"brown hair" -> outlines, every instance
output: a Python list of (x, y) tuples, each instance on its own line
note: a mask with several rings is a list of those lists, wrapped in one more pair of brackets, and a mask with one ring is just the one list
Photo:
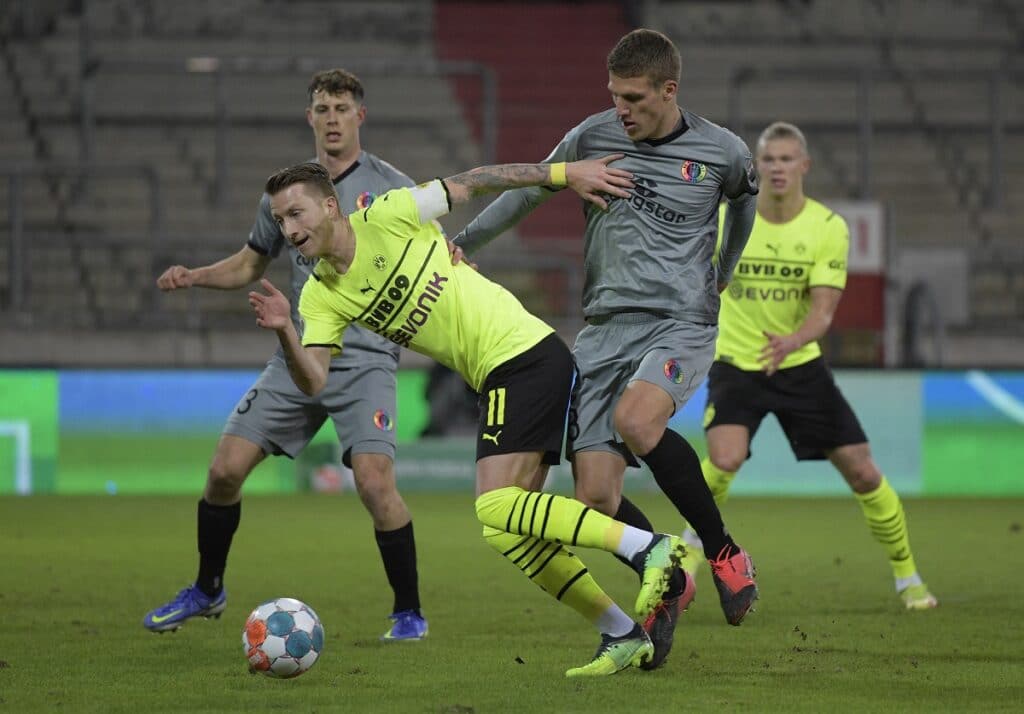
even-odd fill
[(645, 76), (655, 85), (660, 85), (669, 80), (679, 82), (681, 70), (681, 58), (678, 50), (668, 37), (657, 31), (642, 28), (634, 30), (622, 37), (609, 54), (607, 60), (607, 68), (610, 73), (623, 78), (632, 78)]
[(322, 91), (332, 95), (339, 95), (349, 92), (357, 102), (362, 103), (364, 96), (363, 86), (357, 76), (343, 69), (337, 68), (317, 72), (312, 77), (308, 88), (309, 102), (313, 104), (313, 98), (316, 93)]
[(273, 196), (292, 185), (301, 183), (314, 188), (325, 198), (336, 197), (334, 186), (328, 171), (319, 164), (309, 162), (295, 165), (277, 172), (269, 177), (264, 188), (266, 194)]

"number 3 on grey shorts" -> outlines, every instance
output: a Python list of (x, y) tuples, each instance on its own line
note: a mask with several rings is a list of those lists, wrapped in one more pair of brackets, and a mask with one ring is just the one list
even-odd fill
[(567, 455), (570, 459), (575, 451), (601, 450), (620, 453), (632, 467), (639, 465), (614, 429), (614, 407), (629, 383), (638, 380), (649, 382), (661, 388), (670, 395), (677, 411), (687, 402), (707, 375), (714, 357), (717, 326), (676, 320), (645, 313), (628, 313), (591, 321), (578, 335), (573, 351), (578, 370), (577, 381), (571, 398), (567, 444)]
[(325, 389), (315, 397), (310, 397), (301, 392), (292, 381), (283, 358), (276, 356), (270, 361), (258, 379), (240, 400), (227, 421), (223, 433), (242, 437), (258, 445), (268, 454), (285, 454), (294, 458), (310, 441), (328, 417), (332, 418), (341, 445), (345, 452), (386, 454), (393, 459), (395, 454), (396, 370), (397, 360), (385, 355), (373, 355), (374, 359), (348, 369), (331, 369)]

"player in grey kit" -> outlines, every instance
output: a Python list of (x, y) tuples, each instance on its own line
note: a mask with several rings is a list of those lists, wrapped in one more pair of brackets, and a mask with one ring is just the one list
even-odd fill
[[(240, 518), (241, 487), (249, 474), (269, 454), (295, 456), (306, 446), (329, 416), (345, 449), (343, 461), (352, 468), (359, 495), (371, 515), (382, 560), (394, 594), (392, 623), (382, 640), (422, 640), (428, 628), (420, 610), (414, 537), (410, 514), (396, 487), (394, 471), (396, 390), (395, 379), (399, 347), (356, 325), (345, 331), (345, 351), (331, 363), (327, 388), (314, 399), (304, 395), (292, 382), (282, 352), (275, 353), (252, 388), (241, 399), (228, 420), (212, 460), (203, 497), (198, 506), (199, 573), (195, 583), (182, 590), (173, 600), (145, 615), (144, 627), (159, 632), (176, 629), (191, 616), (218, 616), (227, 603), (222, 580), (230, 544)], [(333, 178), (341, 209), (347, 214), (363, 208), (389, 189), (415, 185), (412, 180), (383, 160), (362, 150), (358, 133), (366, 113), (361, 82), (351, 73), (336, 69), (315, 73), (309, 86), (310, 103), (305, 112), (315, 138), (316, 162), (327, 168)], [(157, 281), (163, 291), (194, 286), (236, 290), (261, 277), (285, 244), (292, 267), (292, 318), (301, 333), (297, 299), (316, 262), (303, 257), (284, 237), (271, 215), (268, 196), (263, 196), (247, 244), (237, 253), (209, 266), (191, 269), (178, 265), (168, 268)]]
[[(654, 531), (648, 519), (621, 494), (626, 464), (638, 466), (634, 454), (645, 461), (662, 489), (688, 522), (715, 542), (706, 548), (727, 621), (738, 626), (758, 594), (750, 558), (730, 537), (702, 475), (698, 457), (688, 442), (667, 427), (669, 418), (687, 402), (707, 374), (714, 357), (719, 297), (738, 261), (754, 219), (757, 182), (750, 151), (737, 136), (676, 104), (681, 60), (673, 43), (660, 33), (640, 28), (623, 37), (608, 56), (609, 86), (615, 108), (589, 117), (569, 132), (547, 158), (548, 162), (571, 161), (613, 154), (626, 155), (613, 166), (632, 172), (635, 187), (629, 199), (610, 199), (607, 212), (585, 205), (583, 308), (587, 325), (579, 334), (573, 349), (579, 372), (570, 410), (568, 444), (579, 500), (630, 525)], [(454, 239), (470, 255), (550, 197), (555, 189), (527, 188), (503, 193)], [(694, 596), (694, 582), (680, 571), (664, 602), (644, 624), (657, 648), (648, 668), (660, 666), (671, 648), (676, 620)], [(715, 265), (718, 205), (723, 198), (729, 203), (722, 246)]]

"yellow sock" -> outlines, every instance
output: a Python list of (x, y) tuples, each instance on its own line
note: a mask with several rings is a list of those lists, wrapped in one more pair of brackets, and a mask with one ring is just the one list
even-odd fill
[(559, 495), (525, 490), (518, 487), (504, 487), (483, 494), (476, 499), (476, 512), (481, 523), (501, 531), (521, 535), (531, 535), (542, 540), (555, 542), (567, 545), (596, 548), (617, 553), (627, 526), (586, 506), (582, 502)]
[(916, 574), (916, 566), (912, 555), (904, 511), (898, 495), (883, 476), (879, 487), (868, 493), (854, 493), (860, 504), (869, 528), (876, 541), (883, 545), (888, 556), (893, 573), (895, 578), (906, 578)]
[(531, 580), (551, 596), (575, 610), (589, 622), (596, 625), (600, 617), (615, 603), (597, 584), (582, 561), (561, 544), (543, 541), (535, 537), (511, 534), (485, 525), (483, 533), (486, 542), (514, 564)]
[[(728, 491), (732, 481), (736, 477), (736, 472), (730, 472), (724, 471), (715, 466), (709, 458), (705, 457), (701, 462), (701, 467), (703, 475), (713, 496), (715, 503), (720, 507), (728, 500)], [(687, 522), (686, 527), (692, 529)]]
[(728, 500), (728, 492), (732, 482), (736, 475), (736, 472), (728, 472), (721, 469), (714, 465), (710, 458), (706, 457), (701, 462), (702, 472), (717, 505), (721, 506)]

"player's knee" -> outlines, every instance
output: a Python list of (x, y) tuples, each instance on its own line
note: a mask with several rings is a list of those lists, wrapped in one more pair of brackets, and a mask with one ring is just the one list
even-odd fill
[(843, 475), (852, 490), (858, 493), (868, 493), (878, 488), (881, 482), (881, 474), (870, 459), (849, 466), (845, 469)]
[(523, 491), (517, 487), (504, 487), (487, 491), (477, 496), (474, 506), (478, 521), (486, 527), (501, 529), (507, 521), (509, 511)]
[(615, 428), (633, 453), (642, 455), (648, 453), (656, 447), (661, 435), (664, 430), (664, 425), (652, 423), (648, 415), (625, 411), (617, 411), (615, 417)]
[(234, 499), (240, 491), (248, 475), (245, 469), (224, 459), (215, 458), (208, 471), (207, 488), (207, 496), (212, 497), (219, 502)]
[(357, 489), (362, 500), (371, 510), (382, 507), (399, 499), (399, 495), (393, 478), (386, 472), (379, 470), (373, 470), (368, 473), (364, 472), (354, 476)]
[(358, 492), (365, 502), (391, 501), (399, 498), (395, 481), (393, 460), (388, 456), (381, 454), (357, 454), (352, 456), (350, 462), (353, 472), (353, 477)]
[(574, 497), (585, 505), (606, 515), (614, 515), (618, 509), (619, 496), (603, 486), (595, 483), (577, 482)]
[[(731, 474), (735, 474), (742, 466), (746, 455), (739, 452), (738, 450), (725, 448), (711, 448), (709, 451), (709, 459), (715, 470)], [(710, 487), (713, 480), (717, 480), (717, 475), (713, 472), (707, 473), (705, 475)]]

